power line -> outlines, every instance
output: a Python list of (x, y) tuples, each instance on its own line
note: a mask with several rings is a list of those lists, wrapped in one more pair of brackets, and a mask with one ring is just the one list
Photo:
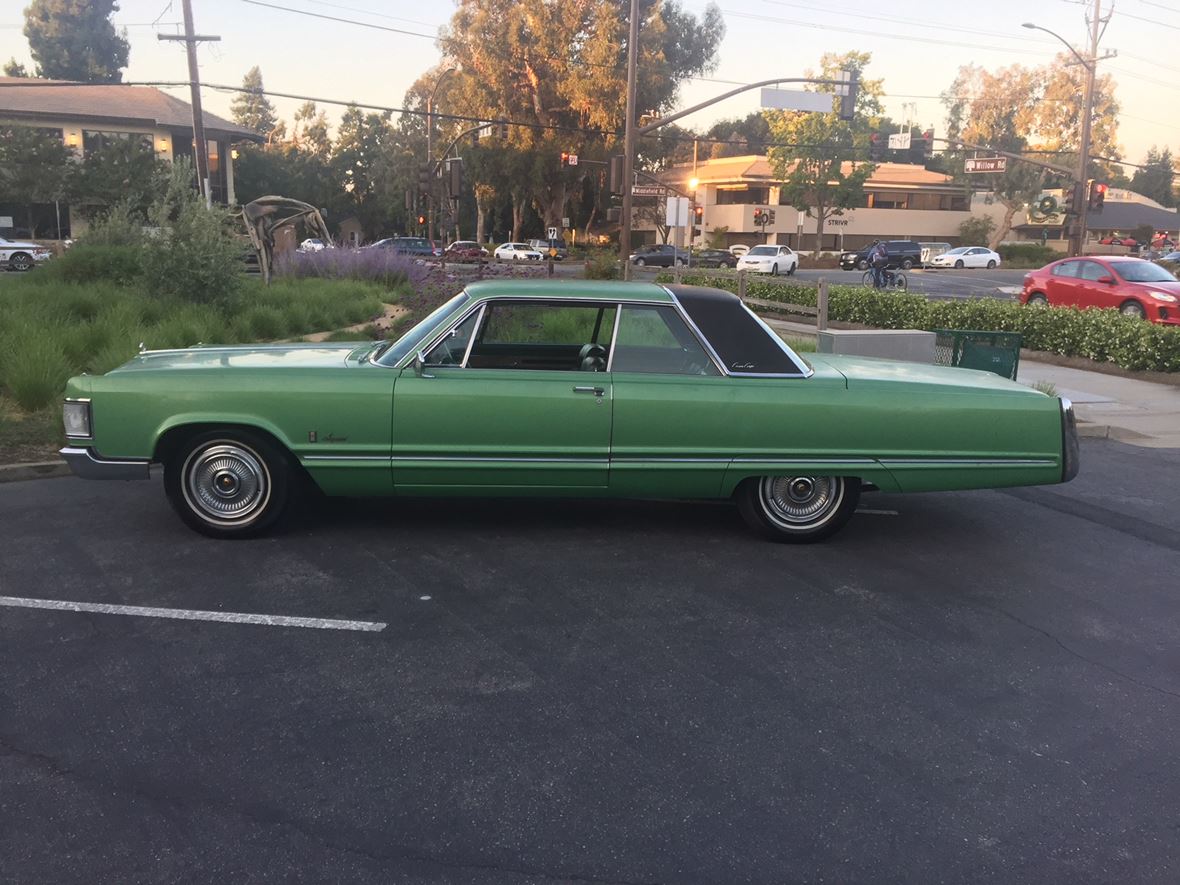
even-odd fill
[(412, 36), (433, 40), (437, 39), (437, 35), (419, 33), (398, 28), (318, 13), (265, 2), (261, 0), (241, 0), (241, 2), (256, 6), (265, 7), (285, 12), (302, 15), (325, 20), (355, 25), (372, 29)]
[(388, 20), (404, 22), (410, 24), (419, 25), (427, 27), (437, 27), (437, 25), (427, 22), (395, 16), (362, 8), (353, 7), (329, 2), (325, 0), (303, 0), (305, 2), (320, 6), (358, 13)]
[(1174, 30), (1180, 31), (1180, 25), (1177, 25), (1125, 12), (1120, 10), (1116, 13), (1123, 17), (1148, 23), (1156, 26), (1168, 28)]

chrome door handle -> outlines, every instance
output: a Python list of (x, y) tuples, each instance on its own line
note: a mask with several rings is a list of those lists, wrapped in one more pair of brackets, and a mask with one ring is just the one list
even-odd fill
[(605, 392), (604, 388), (592, 386), (576, 386), (572, 388), (574, 393), (589, 393), (599, 397), (604, 396)]

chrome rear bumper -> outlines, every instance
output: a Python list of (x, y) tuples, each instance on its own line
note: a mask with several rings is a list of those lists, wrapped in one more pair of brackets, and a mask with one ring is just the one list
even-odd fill
[(1072, 403), (1068, 398), (1060, 398), (1062, 414), (1062, 482), (1067, 482), (1075, 478), (1079, 470), (1079, 441), (1075, 414)]
[(96, 455), (92, 449), (83, 447), (64, 447), (59, 453), (76, 476), (87, 479), (134, 480), (145, 480), (149, 478), (150, 462), (145, 460), (122, 460), (104, 459)]

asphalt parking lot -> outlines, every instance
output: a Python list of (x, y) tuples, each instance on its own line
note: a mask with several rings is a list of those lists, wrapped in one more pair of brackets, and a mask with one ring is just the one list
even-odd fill
[[(847, 530), (825, 545), (788, 548), (753, 539), (728, 505), (549, 501), (323, 502), (276, 538), (221, 544), (192, 534), (170, 515), (159, 482), (117, 484), (58, 479), (0, 485), (0, 761), (0, 880), (17, 883), (202, 881), (541, 882), (1175, 882), (1180, 875), (1180, 578), (1180, 536), (1175, 532), (1180, 453), (1086, 438), (1080, 478), (1062, 487), (909, 496), (868, 495)], [(280, 616), (303, 621), (178, 620), (103, 606)], [(12, 599), (86, 604), (94, 610), (28, 608)]]

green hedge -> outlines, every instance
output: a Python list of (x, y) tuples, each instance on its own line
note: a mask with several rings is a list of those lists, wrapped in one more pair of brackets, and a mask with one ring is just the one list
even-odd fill
[(1049, 247), (1036, 243), (1021, 243), (1017, 244), (1001, 244), (996, 250), (1004, 263), (1025, 263), (1038, 267), (1063, 257), (1063, 253), (1057, 251)]
[[(931, 301), (920, 295), (881, 292), (861, 287), (829, 286), (829, 316), (831, 320), (883, 328), (948, 329), (1020, 332), (1024, 348), (1113, 363), (1128, 370), (1180, 372), (1180, 329), (1123, 316), (1116, 310), (1084, 310), (1066, 307), (1028, 308), (1014, 302), (991, 299)], [(747, 297), (806, 306), (816, 306), (817, 288), (802, 284), (779, 284), (763, 280), (747, 279)], [(681, 276), (684, 283), (737, 291), (737, 278), (695, 273)], [(658, 279), (670, 283), (671, 275), (661, 275)]]

